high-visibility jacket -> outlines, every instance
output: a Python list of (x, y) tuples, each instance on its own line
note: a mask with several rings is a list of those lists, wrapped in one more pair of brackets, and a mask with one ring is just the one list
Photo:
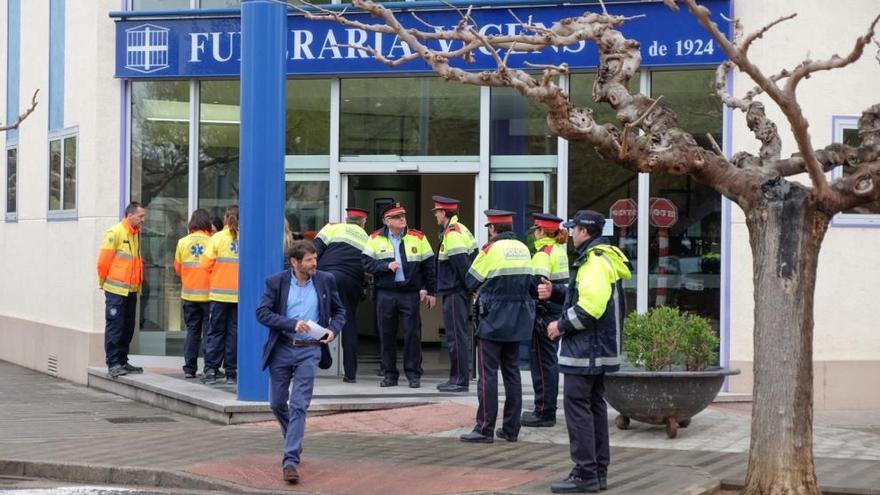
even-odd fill
[(364, 270), (361, 256), (369, 237), (360, 225), (344, 223), (331, 223), (323, 227), (316, 236), (314, 242), (318, 258), (318, 269), (332, 273), (342, 273), (361, 283), (364, 278)]
[(174, 263), (174, 268), (182, 282), (181, 296), (183, 300), (194, 302), (209, 302), (210, 272), (199, 261), (206, 251), (211, 235), (205, 231), (195, 231), (179, 240), (176, 249)]
[[(538, 280), (544, 278), (550, 281), (554, 287), (559, 286), (563, 288), (567, 286), (569, 279), (569, 263), (566, 245), (557, 243), (555, 238), (546, 237), (536, 240), (534, 244), (536, 251), (532, 258), (534, 273)], [(561, 316), (562, 304), (548, 300), (544, 301), (538, 300), (538, 315), (545, 324), (557, 319)]]
[(463, 224), (459, 223), (457, 216), (452, 216), (440, 236), (440, 241), (437, 259), (437, 293), (443, 295), (466, 290), (466, 276), (472, 262), (478, 250), (477, 244), (472, 234)]
[(395, 281), (395, 272), (388, 270), (388, 265), (395, 260), (394, 248), (387, 226), (372, 233), (364, 249), (362, 259), (365, 272), (374, 274), (374, 284), (377, 289), (400, 291), (404, 292), (425, 290), (430, 295), (434, 295), (436, 291), (436, 278), (434, 253), (424, 233), (414, 229), (405, 229), (401, 234), (400, 258), (405, 280), (401, 282)]
[(517, 240), (514, 233), (508, 231), (497, 235), (480, 251), (469, 270), (467, 277), (468, 288), (472, 290), (479, 287), (479, 320), (476, 336), (487, 340), (508, 342), (529, 340), (535, 319), (536, 309), (535, 298), (537, 294), (530, 253), (526, 245)]
[(99, 285), (104, 291), (123, 296), (139, 291), (143, 278), (143, 262), (140, 256), (139, 243), (140, 230), (132, 227), (124, 219), (105, 232), (97, 261), (97, 270)]
[(209, 301), (232, 303), (238, 303), (238, 273), (239, 251), (239, 241), (238, 237), (233, 238), (232, 232), (227, 227), (210, 237), (205, 253), (199, 261), (210, 274)]

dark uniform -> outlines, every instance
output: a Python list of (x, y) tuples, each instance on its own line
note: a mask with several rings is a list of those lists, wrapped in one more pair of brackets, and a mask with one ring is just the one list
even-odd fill
[[(472, 432), (460, 437), (463, 442), (492, 443), (494, 434), (509, 441), (515, 441), (519, 432), (522, 395), (519, 367), (519, 344), (530, 337), (535, 316), (535, 284), (530, 253), (526, 245), (518, 240), (512, 230), (496, 234), (477, 256), (468, 273), (467, 279), (468, 287), (472, 290), (479, 288), (479, 324), (476, 334), (479, 378), (478, 383), (478, 404), (475, 427)], [(499, 367), (504, 381), (505, 399), (502, 428), (494, 431), (498, 408), (498, 376)], [(486, 210), (489, 224), (498, 225), (512, 224), (513, 213), (497, 210)]]
[(564, 389), (564, 408), (570, 443), (570, 454), (575, 465), (568, 479), (551, 486), (552, 492), (597, 491), (607, 485), (607, 471), (610, 460), (610, 451), (606, 403), (604, 396), (604, 373), (618, 371), (624, 305), (621, 280), (630, 279), (631, 273), (627, 258), (617, 247), (610, 245), (606, 239), (599, 236), (605, 221), (603, 215), (590, 210), (581, 210), (565, 227), (581, 226), (594, 230), (595, 235), (578, 247), (568, 288), (564, 290), (555, 286), (551, 299), (560, 300), (565, 293), (563, 316), (557, 321), (560, 338), (559, 363), (561, 372), (565, 374)]
[[(450, 373), (448, 381), (437, 386), (438, 390), (446, 392), (466, 392), (469, 387), (470, 360), (469, 355), (468, 317), (470, 312), (470, 293), (466, 284), (467, 273), (478, 249), (476, 242), (470, 231), (458, 221), (458, 216), (453, 213), (440, 233), (437, 261), (437, 294), (443, 297), (443, 318), (450, 361)], [(433, 196), (434, 211), (457, 212), (460, 200), (439, 196)]]
[[(558, 342), (550, 339), (547, 333), (547, 326), (549, 322), (558, 320), (562, 315), (562, 305), (557, 302), (547, 301), (537, 301), (536, 317), (529, 348), (530, 369), (534, 391), (534, 410), (522, 414), (522, 425), (529, 427), (551, 427), (555, 425), (556, 419), (559, 378), (559, 371), (557, 359)], [(566, 287), (569, 279), (569, 266), (566, 243), (558, 244), (556, 237), (543, 237), (535, 241), (535, 253), (532, 258), (533, 268), (537, 281), (548, 280), (555, 286)], [(547, 213), (534, 213), (535, 226), (545, 231), (558, 231), (563, 219)]]
[[(363, 295), (364, 275), (362, 252), (369, 238), (361, 225), (349, 223), (333, 223), (325, 226), (319, 231), (314, 241), (318, 259), (318, 269), (333, 274), (336, 279), (337, 289), (346, 312), (346, 322), (341, 338), (343, 353), (344, 381), (348, 383), (356, 382), (357, 362), (357, 341), (358, 337), (356, 312)], [(358, 208), (346, 208), (346, 216), (366, 219), (368, 211)]]
[[(376, 291), (376, 312), (380, 335), (380, 344), (385, 377), (380, 387), (397, 386), (399, 375), (396, 360), (396, 336), (399, 323), (403, 327), (404, 345), (404, 371), (411, 388), (420, 388), (421, 366), (421, 342), (420, 291), (432, 297), (436, 291), (436, 279), (434, 253), (425, 235), (420, 231), (404, 227), (398, 239), (394, 237), (387, 226), (371, 234), (362, 256), (365, 271), (373, 274)], [(400, 203), (391, 203), (382, 210), (383, 219), (406, 213)], [(397, 260), (400, 266), (396, 271), (389, 270), (389, 264)]]

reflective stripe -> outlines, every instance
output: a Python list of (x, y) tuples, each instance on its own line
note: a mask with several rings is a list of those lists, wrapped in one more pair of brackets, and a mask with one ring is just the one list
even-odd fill
[(117, 251), (114, 255), (115, 258), (128, 259), (132, 259), (132, 255), (131, 255), (127, 253)]
[(569, 273), (566, 271), (562, 272), (556, 272), (550, 273), (548, 277), (552, 281), (565, 281), (567, 282), (569, 278)]
[(104, 284), (109, 285), (123, 289), (128, 290), (129, 290), (131, 286), (127, 283), (113, 280), (108, 278), (104, 280)]
[(531, 266), (523, 266), (521, 267), (515, 267), (494, 269), (489, 271), (486, 278), (491, 278), (500, 276), (515, 275), (533, 275), (533, 270)]
[(534, 275), (541, 276), (548, 278), (551, 276), (549, 270), (548, 270), (543, 267), (535, 267), (534, 271)]
[[(558, 358), (558, 364), (573, 367), (580, 367), (587, 368), (591, 366), (589, 358), (577, 358), (559, 355)], [(598, 367), (603, 366), (615, 366), (620, 365), (620, 357), (598, 357), (593, 360), (594, 364), (592, 366)]]
[(235, 289), (226, 289), (212, 288), (209, 293), (216, 294), (233, 295), (237, 295), (239, 290)]
[(377, 260), (394, 259), (394, 253), (386, 251), (381, 253), (375, 253), (368, 249), (363, 251), (363, 254)]
[(217, 263), (237, 264), (239, 263), (239, 259), (238, 258), (226, 257), (220, 257), (215, 259)]
[(480, 282), (482, 282), (486, 279), (479, 272), (475, 270), (473, 266), (469, 269), (468, 274), (473, 277)]
[(576, 312), (574, 307), (570, 307), (566, 312), (566, 315), (570, 322), (576, 330), (583, 330), (586, 328), (580, 320)]
[(348, 238), (340, 236), (330, 240), (328, 245), (331, 245), (335, 243), (344, 243), (349, 245), (357, 249), (362, 251), (365, 247), (366, 243), (359, 243), (353, 239)]
[[(622, 328), (622, 324), (620, 316), (620, 303), (616, 283), (612, 283), (612, 296), (614, 304), (615, 332), (616, 355), (620, 356), (620, 348)], [(616, 273), (611, 261), (604, 254), (600, 257), (605, 260), (612, 272), (612, 273)]]
[(187, 262), (183, 262), (182, 261), (181, 266), (186, 267), (200, 267), (200, 262), (198, 261), (189, 261)]
[(429, 259), (433, 257), (433, 253), (415, 253), (417, 254), (410, 253), (406, 253), (407, 262), (420, 262)]
[(469, 247), (471, 248), (465, 247), (456, 247), (447, 249), (446, 254), (449, 256), (453, 256), (459, 254), (467, 254), (475, 250), (474, 246)]
[[(208, 295), (210, 291), (207, 289), (182, 289), (182, 294), (195, 295)], [(215, 289), (215, 292), (219, 291), (219, 289)]]

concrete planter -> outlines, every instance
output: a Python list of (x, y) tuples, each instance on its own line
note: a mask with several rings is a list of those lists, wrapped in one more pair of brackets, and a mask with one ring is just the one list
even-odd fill
[(631, 419), (655, 425), (665, 425), (668, 438), (675, 438), (679, 427), (686, 428), (690, 423), (691, 418), (710, 404), (718, 393), (726, 376), (740, 374), (738, 369), (715, 368), (704, 371), (671, 371), (667, 372), (627, 371), (605, 374), (606, 396), (608, 403), (621, 414), (615, 420), (616, 426), (621, 429), (628, 429)]

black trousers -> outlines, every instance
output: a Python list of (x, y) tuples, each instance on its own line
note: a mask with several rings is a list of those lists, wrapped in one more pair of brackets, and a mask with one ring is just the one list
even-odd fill
[(382, 365), (386, 378), (397, 380), (400, 374), (396, 364), (397, 354), (396, 338), (398, 325), (402, 326), (404, 341), (404, 373), (408, 379), (420, 378), (422, 372), (420, 304), (419, 291), (403, 292), (390, 291), (379, 289), (377, 293), (376, 302), (376, 310), (380, 334), (381, 357)]
[(468, 386), (469, 382), (470, 362), (470, 351), (468, 329), (468, 318), (470, 306), (470, 299), (467, 292), (462, 291), (444, 295), (442, 300), (443, 310), (443, 319), (446, 332), (446, 340), (450, 361), (450, 368), (449, 383), (455, 385)]
[(600, 473), (606, 474), (610, 460), (610, 451), (607, 406), (605, 400), (604, 374), (594, 375), (584, 375), (566, 374), (564, 382), (564, 409), (570, 443), (570, 455), (575, 465), (570, 474), (583, 478), (591, 478)]
[(559, 390), (559, 373), (557, 353), (558, 349), (558, 341), (552, 341), (547, 335), (547, 319), (543, 317), (537, 317), (529, 347), (529, 355), (530, 369), (535, 396), (534, 401), (534, 414), (543, 419), (555, 419), (557, 407), (557, 398)]
[(195, 374), (198, 369), (197, 362), (199, 354), (202, 349), (203, 334), (209, 319), (209, 302), (201, 302), (183, 301), (183, 315), (187, 333), (184, 346), (184, 362), (183, 371)]
[(104, 342), (106, 363), (109, 369), (114, 366), (127, 364), (130, 345), (134, 332), (138, 293), (130, 293), (126, 296), (122, 296), (105, 291), (105, 333)]
[(356, 312), (361, 299), (363, 287), (362, 281), (338, 272), (332, 272), (336, 278), (337, 288), (342, 304), (346, 311), (345, 324), (342, 331), (341, 340), (343, 352), (343, 365), (345, 377), (355, 378), (357, 371), (357, 353), (358, 333)]
[(211, 370), (218, 371), (222, 363), (226, 377), (237, 377), (237, 342), (238, 304), (222, 302), (210, 301), (210, 320), (207, 334), (205, 340), (205, 371)]
[(504, 385), (505, 397), (502, 428), (507, 435), (514, 437), (518, 436), (521, 426), (520, 418), (522, 406), (522, 394), (519, 367), (519, 342), (501, 342), (477, 338), (477, 356), (479, 368), (478, 391), (478, 405), (474, 430), (486, 436), (493, 436), (498, 412), (498, 372), (500, 368)]

